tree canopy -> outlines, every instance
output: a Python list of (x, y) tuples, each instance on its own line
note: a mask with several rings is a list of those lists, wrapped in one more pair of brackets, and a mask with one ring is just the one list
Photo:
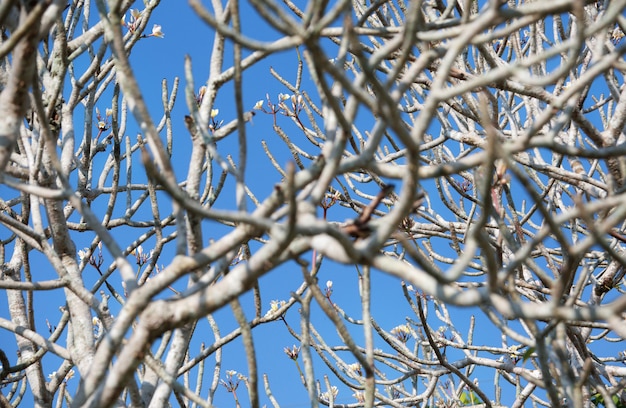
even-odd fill
[[(189, 31), (189, 47), (209, 51), (206, 66), (199, 67), (191, 57), (180, 63), (183, 76), (163, 80), (161, 89), (145, 89), (142, 72), (164, 70), (172, 64), (150, 66), (133, 57), (147, 42), (167, 40), (167, 24), (191, 25), (172, 16), (156, 21), (160, 0), (97, 0), (1, 1), (0, 7), (0, 286), (6, 307), (0, 311), (0, 406), (48, 407), (291, 406), (297, 389), (311, 406), (391, 407), (523, 406), (626, 407), (626, 286), (626, 60), (626, 0), (485, 0), (349, 0), (297, 2), (278, 0), (188, 2), (204, 31)], [(281, 360), (294, 362), (286, 372), (271, 371)], [(236, 370), (227, 367), (237, 357), (244, 364)], [(260, 78), (272, 78), (273, 84), (253, 85)], [(267, 95), (251, 95), (250, 88), (267, 90)]]

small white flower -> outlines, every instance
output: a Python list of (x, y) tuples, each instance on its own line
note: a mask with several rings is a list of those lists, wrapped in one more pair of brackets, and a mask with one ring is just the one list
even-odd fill
[(270, 309), (266, 314), (266, 316), (270, 315), (277, 312), (278, 310), (286, 304), (286, 301), (282, 300), (272, 300), (270, 303)]
[(353, 394), (353, 397), (357, 399), (357, 401), (362, 403), (365, 402), (365, 397), (363, 392), (359, 391), (357, 391), (357, 392)]
[(295, 94), (291, 96), (291, 101), (294, 107), (297, 106), (302, 105), (303, 103), (303, 99), (302, 95), (295, 95)]
[(112, 115), (113, 113), (112, 109), (111, 108), (107, 108), (106, 107), (105, 114), (107, 117)]
[(211, 112), (210, 116), (211, 118), (215, 118), (219, 113), (219, 109), (212, 109)]
[(264, 102), (264, 100), (260, 100), (256, 102), (253, 108), (255, 110), (261, 110), (263, 106)]
[(81, 261), (88, 256), (89, 250), (90, 249), (86, 248), (78, 251), (78, 255), (79, 261)]
[(400, 333), (404, 333), (406, 334), (410, 333), (410, 329), (407, 324), (402, 324), (404, 325), (401, 325), (394, 327), (391, 331), (392, 334)]
[(140, 19), (142, 12), (137, 9), (132, 9), (130, 13), (131, 15), (131, 22), (139, 20), (139, 17)]
[(524, 346), (520, 344), (521, 345), (514, 345), (509, 347), (508, 350), (510, 352), (509, 356), (511, 357), (509, 358), (516, 358), (517, 356), (518, 350)]
[(348, 370), (349, 370), (355, 374), (359, 375), (360, 377), (362, 374), (362, 372), (361, 365), (357, 362), (350, 364), (347, 366)]
[(295, 361), (296, 360), (297, 360), (299, 355), (300, 349), (301, 348), (293, 344), (292, 348), (285, 347), (284, 350), (285, 354), (291, 359)]
[(397, 339), (403, 343), (407, 343), (409, 339), (411, 334), (411, 330), (408, 324), (404, 324), (395, 327), (389, 332), (397, 338)]
[(164, 33), (162, 31), (162, 26), (157, 24), (154, 24), (152, 29), (152, 33), (149, 35), (155, 37), (162, 38), (164, 37)]
[(333, 401), (337, 396), (339, 391), (337, 387), (335, 386), (331, 386), (331, 389), (321, 394), (321, 398), (329, 402), (332, 394)]
[(280, 103), (281, 102), (282, 102), (290, 98), (290, 95), (281, 93), (280, 92), (278, 98)]
[(329, 279), (326, 283), (326, 287), (324, 291), (324, 294), (326, 298), (330, 299), (331, 294), (332, 296), (333, 291), (332, 286), (333, 288), (333, 282), (330, 280)]

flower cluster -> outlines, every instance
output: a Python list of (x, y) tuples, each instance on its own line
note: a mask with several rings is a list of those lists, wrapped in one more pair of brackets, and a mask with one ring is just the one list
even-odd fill
[(520, 344), (521, 345), (514, 345), (509, 347), (508, 350), (510, 353), (510, 358), (515, 359), (518, 355), (518, 350), (524, 346)]
[(349, 371), (359, 376), (362, 376), (362, 370), (361, 365), (357, 362), (350, 364), (347, 367)]
[(406, 344), (409, 339), (411, 335), (411, 330), (408, 324), (404, 324), (395, 327), (389, 332), (393, 335), (401, 342), (405, 344)]
[[(122, 26), (126, 27), (133, 34), (139, 27), (141, 21), (143, 17), (143, 12), (133, 8), (130, 12), (130, 19), (128, 23), (126, 21), (126, 17), (127, 16), (123, 15), (120, 22)], [(147, 35), (143, 35), (142, 37), (152, 37), (163, 38), (164, 34), (162, 31), (162, 26), (154, 23), (151, 34)]]
[(145, 253), (142, 246), (140, 245), (131, 251), (131, 255), (135, 256), (137, 265), (142, 266), (148, 262), (153, 256), (154, 252), (153, 248), (149, 253)]
[(85, 258), (89, 264), (99, 269), (102, 266), (103, 262), (102, 245), (101, 241), (98, 245), (98, 254), (92, 253), (88, 247), (78, 251), (77, 255), (80, 262), (82, 262)]
[(363, 392), (359, 391), (358, 391), (354, 393), (353, 396), (359, 403), (364, 403), (365, 401), (365, 396)]
[(294, 360), (294, 361), (298, 359), (300, 348), (295, 345), (294, 344), (291, 348), (287, 347), (284, 348), (284, 351), (290, 359)]
[(336, 202), (341, 200), (341, 193), (337, 190), (331, 187), (329, 187), (329, 192), (326, 193), (321, 202), (321, 207), (325, 210), (333, 206)]
[(291, 102), (291, 109), (294, 113), (298, 113), (303, 109), (304, 105), (304, 100), (302, 95), (301, 94), (295, 95), (295, 94), (290, 96), (288, 95), (283, 95), (285, 98), (285, 102), (288, 98)]
[(247, 378), (243, 375), (234, 370), (226, 370), (226, 380), (220, 380), (221, 385), (222, 385), (226, 388), (228, 392), (234, 393), (238, 387), (241, 381), (247, 382)]
[(337, 396), (339, 391), (337, 387), (335, 386), (331, 386), (330, 390), (327, 391), (321, 394), (320, 397), (322, 400), (330, 402), (332, 397), (333, 402)]
[[(270, 98), (269, 94), (266, 94), (266, 102), (261, 99), (256, 102), (253, 108), (255, 110), (260, 110), (265, 113), (274, 115), (279, 112), (287, 116), (293, 116), (297, 117), (304, 107), (304, 97), (300, 94), (289, 94), (279, 93), (277, 99), (277, 103), (273, 103)], [(286, 103), (290, 100), (290, 104)], [(265, 109), (264, 105), (269, 109)]]
[(139, 23), (142, 17), (142, 12), (141, 12), (137, 9), (132, 9), (130, 12), (130, 20), (127, 24), (126, 20), (126, 16), (125, 13), (122, 17), (120, 22), (122, 26), (126, 27), (131, 33), (134, 33), (137, 29), (139, 25)]
[(98, 108), (96, 106), (95, 110), (96, 112), (97, 124), (98, 130), (101, 132), (108, 130), (110, 127), (110, 122), (109, 118), (111, 117), (113, 112), (111, 108), (107, 108), (105, 111), (105, 116), (103, 117), (100, 112)]
[(266, 316), (268, 316), (272, 315), (277, 312), (281, 308), (286, 305), (286, 301), (282, 300), (272, 300), (270, 303), (270, 308), (266, 314)]

